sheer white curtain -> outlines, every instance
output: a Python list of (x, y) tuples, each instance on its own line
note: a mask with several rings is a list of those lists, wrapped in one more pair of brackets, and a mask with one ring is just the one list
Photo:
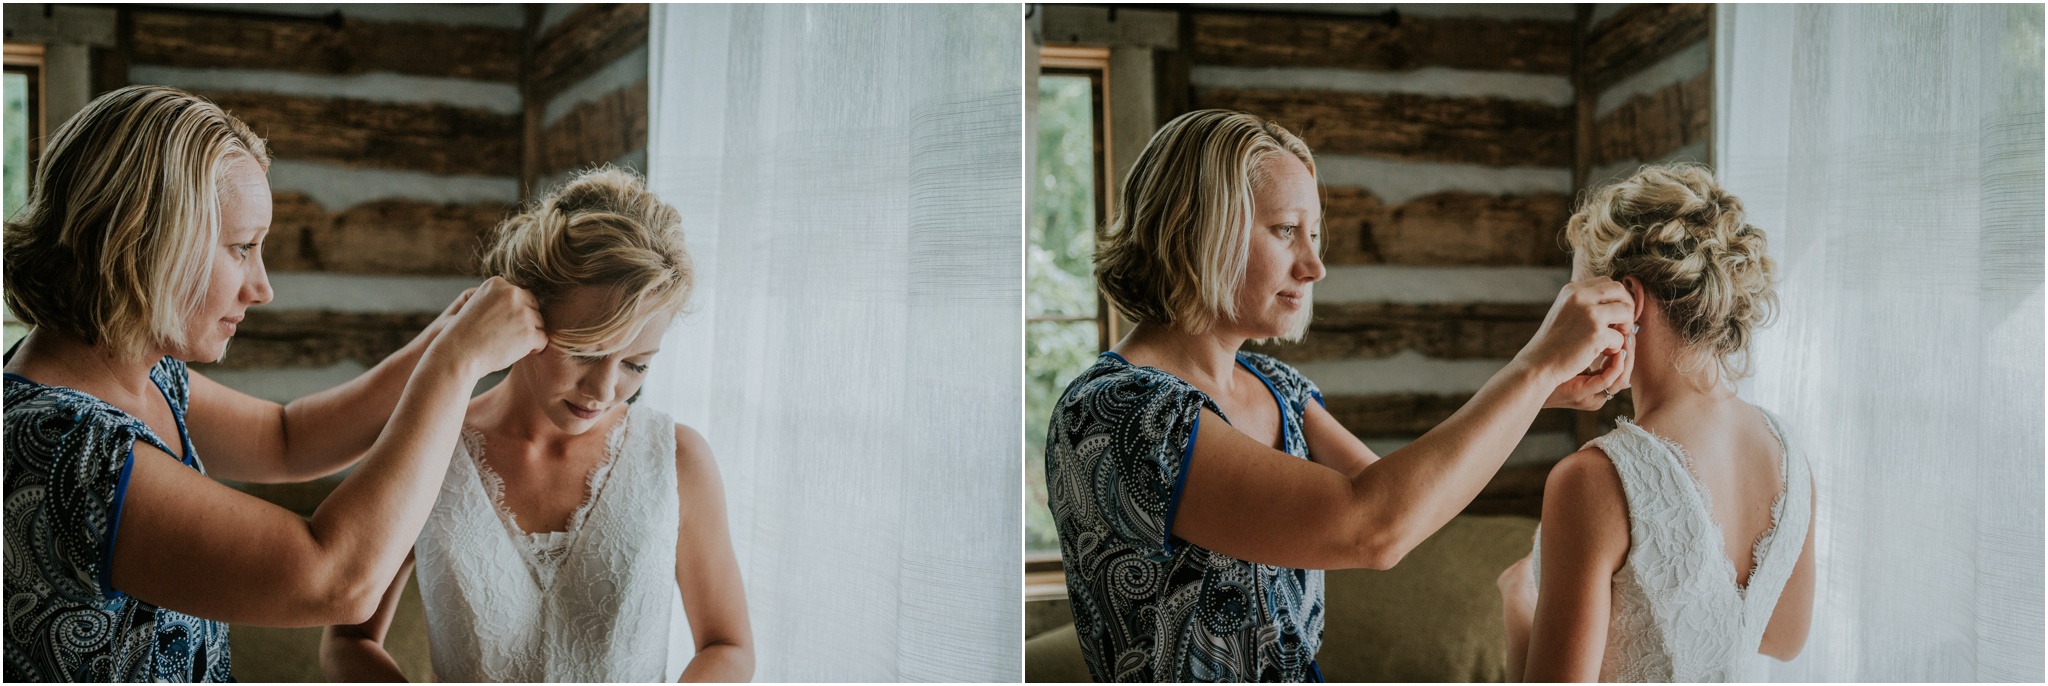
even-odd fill
[(698, 271), (693, 310), (666, 339), (644, 399), (704, 433), (719, 457), (757, 645), (758, 681), (1017, 681), (1021, 676), (1021, 314), (1021, 11), (1016, 5), (656, 6), (651, 17), (650, 178), (655, 191), (681, 211)]
[(2041, 681), (2043, 677), (2043, 11), (2040, 5), (1723, 5), (1719, 8), (1717, 154), (1721, 177), (1768, 233), (1781, 273), (1782, 319), (1755, 342), (1757, 371), (1743, 395), (1783, 415), (1811, 457), (1818, 484), (1818, 591), (1812, 636), (1801, 658), (1768, 672), (1779, 681)]

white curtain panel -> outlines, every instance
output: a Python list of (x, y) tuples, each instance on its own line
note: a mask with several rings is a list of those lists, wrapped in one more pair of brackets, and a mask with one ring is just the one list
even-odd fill
[(1768, 234), (1781, 275), (1781, 319), (1755, 341), (1756, 376), (1742, 386), (1744, 396), (1781, 414), (1811, 459), (1818, 485), (1818, 586), (1812, 635), (1801, 657), (1767, 672), (1778, 681), (2043, 681), (2043, 8), (2039, 5), (1720, 5), (1717, 38), (1717, 155), (1721, 178)]
[(1018, 681), (1021, 677), (1021, 65), (1020, 7), (1014, 5), (657, 5), (652, 12), (649, 173), (655, 191), (681, 211), (698, 272), (692, 310), (666, 338), (643, 399), (705, 433), (719, 458), (757, 646), (757, 679), (767, 681)]

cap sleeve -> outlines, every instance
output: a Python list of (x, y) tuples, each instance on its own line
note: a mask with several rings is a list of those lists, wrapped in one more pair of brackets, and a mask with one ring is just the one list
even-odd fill
[(9, 409), (6, 414), (7, 554), (24, 556), (39, 579), (52, 587), (53, 594), (79, 601), (118, 598), (110, 579), (113, 542), (118, 528), (137, 435), (136, 423), (105, 408), (55, 400), (47, 396)]
[(1074, 481), (1087, 491), (1079, 495), (1101, 519), (1100, 525), (1121, 542), (1160, 562), (1171, 559), (1175, 543), (1171, 531), (1192, 457), (1205, 397), (1199, 390), (1165, 374), (1134, 369), (1094, 379), (1068, 399), (1069, 426), (1085, 427), (1068, 446), (1073, 465), (1087, 471), (1085, 478)]

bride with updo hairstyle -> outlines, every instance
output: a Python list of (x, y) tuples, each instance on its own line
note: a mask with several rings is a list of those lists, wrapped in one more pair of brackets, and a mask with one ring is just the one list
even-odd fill
[(1593, 193), (1566, 226), (1576, 276), (1608, 276), (1620, 281), (1635, 298), (1637, 335), (1633, 387), (1636, 415), (1562, 460), (1549, 474), (1536, 550), (1501, 575), (1511, 672), (1532, 681), (1732, 681), (1761, 676), (1747, 672), (1757, 652), (1787, 661), (1800, 653), (1808, 634), (1815, 584), (1812, 514), (1816, 492), (1808, 464), (1778, 416), (1740, 400), (1731, 383), (1751, 373), (1748, 354), (1757, 329), (1768, 324), (1775, 311), (1774, 270), (1764, 231), (1750, 224), (1739, 200), (1720, 187), (1705, 166), (1679, 164), (1647, 167), (1632, 177)]
[[(647, 191), (639, 176), (608, 166), (581, 173), (502, 224), (483, 260), (484, 270), (532, 292), (537, 297), (549, 344), (545, 351), (515, 363), (501, 383), (470, 401), (464, 431), (408, 568), (416, 563), (435, 675), (440, 681), (659, 681), (668, 663), (671, 601), (679, 592), (696, 651), (682, 675), (685, 681), (745, 681), (753, 674), (753, 650), (743, 588), (727, 528), (723, 489), (710, 447), (697, 432), (635, 401), (667, 329), (686, 305), (694, 279), (678, 212)], [(407, 576), (401, 568), (376, 615), (362, 625), (329, 627), (323, 642), (322, 665), (331, 680), (404, 680), (382, 643)]]

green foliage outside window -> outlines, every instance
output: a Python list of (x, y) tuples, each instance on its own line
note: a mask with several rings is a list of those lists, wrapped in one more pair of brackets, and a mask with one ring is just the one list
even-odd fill
[[(1028, 227), (1026, 283), (1027, 316), (1042, 319), (1027, 323), (1026, 473), (1029, 486), (1026, 541), (1028, 553), (1058, 553), (1058, 541), (1046, 499), (1044, 444), (1051, 409), (1072, 379), (1091, 364), (1099, 350), (1099, 335), (1095, 319), (1097, 299), (1091, 272), (1096, 206), (1093, 108), (1091, 82), (1086, 76), (1042, 75), (1039, 82), (1037, 161), (1033, 206)], [(1052, 317), (1074, 317), (1075, 321), (1048, 321)]]
[[(27, 106), (29, 84), (25, 74), (7, 73), (4, 80), (4, 170), (0, 170), (0, 176), (4, 176), (4, 205), (0, 205), (0, 216), (10, 216), (26, 202), (28, 179), (28, 146), (30, 121)], [(26, 333), (26, 327), (13, 321), (12, 315), (6, 316), (4, 342), (0, 342), (0, 348), (10, 346)]]

